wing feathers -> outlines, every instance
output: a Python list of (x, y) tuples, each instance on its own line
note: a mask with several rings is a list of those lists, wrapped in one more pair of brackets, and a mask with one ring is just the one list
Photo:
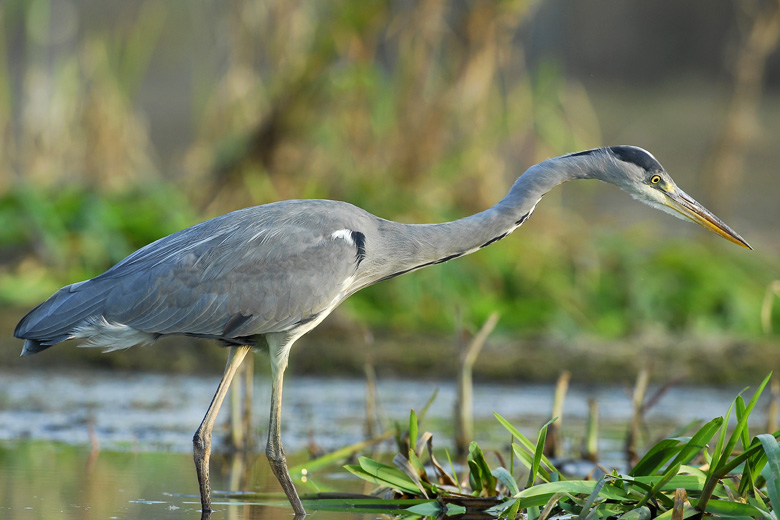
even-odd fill
[(75, 331), (102, 330), (101, 345), (110, 339), (110, 330), (123, 331), (122, 341), (129, 342), (136, 330), (140, 339), (167, 334), (182, 334), (229, 339), (243, 338), (288, 330), (324, 312), (328, 312), (348, 294), (345, 284), (353, 275), (366, 250), (365, 240), (359, 241), (333, 238), (332, 233), (349, 227), (334, 218), (358, 221), (367, 215), (353, 206), (327, 201), (290, 201), (235, 212), (192, 227), (159, 240), (133, 253), (108, 271), (93, 279), (64, 287), (22, 319), (14, 335), (27, 340), (24, 353), (32, 353), (73, 336)]

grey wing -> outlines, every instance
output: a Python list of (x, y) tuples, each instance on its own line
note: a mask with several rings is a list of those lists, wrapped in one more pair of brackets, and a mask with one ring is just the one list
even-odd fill
[(355, 249), (347, 241), (334, 239), (329, 235), (303, 227), (275, 229), (274, 235), (256, 239), (257, 243), (236, 243), (236, 238), (229, 238), (214, 246), (207, 244), (178, 256), (174, 261), (167, 261), (122, 282), (120, 291), (115, 291), (107, 298), (104, 313), (108, 320), (124, 324), (145, 332), (160, 334), (190, 334), (230, 339), (289, 330), (297, 325), (333, 308), (343, 298), (345, 285), (355, 270)]
[(345, 289), (356, 268), (355, 243), (333, 236), (334, 231), (304, 220), (295, 223), (263, 222), (248, 225), (244, 220), (220, 221), (216, 218), (210, 226), (196, 226), (162, 239), (134, 253), (105, 273), (91, 280), (65, 287), (27, 315), (17, 326), (15, 336), (27, 339), (24, 353), (33, 353), (71, 337), (90, 337), (89, 325), (99, 322), (113, 327), (114, 341), (122, 341), (118, 333), (133, 330), (148, 336), (129, 336), (126, 346), (168, 334), (185, 334), (239, 341), (256, 335), (289, 330), (331, 310), (345, 297)]

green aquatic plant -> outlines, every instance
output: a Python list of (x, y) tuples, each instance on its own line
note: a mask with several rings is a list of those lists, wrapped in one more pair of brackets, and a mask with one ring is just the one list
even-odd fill
[[(774, 505), (780, 503), (780, 431), (749, 437), (748, 419), (772, 374), (762, 381), (747, 405), (741, 395), (737, 396), (725, 416), (715, 418), (699, 427), (693, 435), (669, 437), (653, 445), (629, 472), (622, 474), (615, 470), (596, 479), (568, 479), (542, 454), (548, 423), (540, 431), (536, 442), (531, 441), (497, 413), (496, 418), (513, 435), (512, 456), (509, 467), (491, 467), (479, 446), (472, 442), (464, 469), (469, 472), (459, 480), (454, 470), (447, 472), (435, 458), (431, 433), (425, 433), (417, 440), (417, 416), (412, 412), (409, 425), (410, 439), (408, 453), (398, 453), (390, 466), (365, 457), (345, 467), (350, 473), (390, 491), (393, 498), (385, 501), (386, 507), (408, 505), (403, 515), (439, 517), (467, 512), (478, 512), (501, 518), (515, 518), (523, 511), (529, 520), (542, 520), (556, 516), (577, 517), (582, 520), (617, 518), (628, 520), (700, 518), (703, 514), (715, 518), (746, 518), (776, 520)], [(526, 468), (525, 475), (516, 476), (511, 465), (515, 458)], [(729, 425), (732, 412), (737, 420), (732, 430)]]

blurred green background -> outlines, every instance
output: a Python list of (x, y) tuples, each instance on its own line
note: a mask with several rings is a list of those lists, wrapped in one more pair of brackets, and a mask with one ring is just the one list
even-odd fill
[(780, 363), (777, 330), (780, 326), (778, 238), (780, 138), (780, 9), (776, 1), (462, 1), (201, 1), (6, 0), (0, 8), (0, 362), (7, 367), (73, 363), (161, 370), (218, 370), (224, 351), (189, 339), (112, 355), (61, 346), (33, 359), (16, 359), (22, 343), (10, 337), (15, 324), (26, 311), (63, 285), (99, 274), (135, 249), (186, 226), (241, 207), (290, 198), (331, 198), (349, 201), (385, 218), (406, 222), (440, 222), (476, 212), (496, 203), (525, 168), (548, 157), (602, 145), (634, 144), (652, 151), (682, 187), (745, 236), (756, 251), (743, 250), (691, 225), (641, 206), (613, 187), (593, 182), (570, 183), (547, 195), (532, 219), (510, 238), (474, 255), (372, 287), (355, 295), (294, 349), (290, 369), (301, 372), (359, 373), (368, 359), (386, 374), (445, 376), (454, 370), (453, 344), (467, 339), (494, 310), (502, 317), (475, 375), (498, 379), (549, 379), (566, 367), (582, 380), (621, 377), (650, 362), (661, 374), (709, 382), (752, 381)]

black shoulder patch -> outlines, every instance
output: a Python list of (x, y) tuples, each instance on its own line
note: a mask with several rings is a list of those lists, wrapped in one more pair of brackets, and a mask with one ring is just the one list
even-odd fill
[(649, 172), (659, 171), (663, 171), (663, 167), (661, 165), (651, 154), (640, 148), (632, 146), (614, 146), (609, 148), (615, 157), (622, 161), (634, 164)]
[(234, 335), (237, 330), (249, 320), (254, 316), (250, 315), (244, 315), (239, 313), (232, 316), (227, 322), (224, 327), (222, 332), (222, 336), (228, 338)]
[(363, 233), (355, 231), (351, 231), (351, 237), (355, 244), (356, 248), (356, 262), (358, 266), (365, 259), (366, 255), (365, 240), (365, 236)]

